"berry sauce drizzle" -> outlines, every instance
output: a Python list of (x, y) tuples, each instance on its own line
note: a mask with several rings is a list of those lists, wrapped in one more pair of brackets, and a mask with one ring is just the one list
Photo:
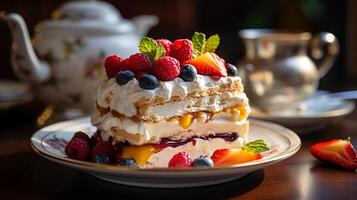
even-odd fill
[(220, 133), (213, 135), (214, 134), (207, 135), (209, 136), (200, 137), (196, 136), (182, 140), (172, 140), (168, 138), (162, 138), (157, 145), (156, 148), (160, 148), (159, 149), (167, 147), (175, 147), (183, 145), (190, 142), (194, 145), (196, 144), (196, 139), (201, 139), (206, 140), (218, 138), (224, 139), (226, 141), (232, 142), (238, 138), (238, 134), (236, 133)]

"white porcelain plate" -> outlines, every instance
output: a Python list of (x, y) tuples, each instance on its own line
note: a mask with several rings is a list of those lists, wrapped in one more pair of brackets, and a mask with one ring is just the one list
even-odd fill
[(90, 125), (89, 118), (80, 118), (80, 119), (65, 121), (48, 126), (36, 132), (31, 139), (33, 149), (40, 155), (48, 159), (61, 164), (66, 165), (91, 174), (101, 179), (116, 183), (135, 186), (166, 188), (192, 187), (216, 184), (225, 182), (237, 179), (251, 172), (268, 166), (288, 158), (297, 152), (301, 146), (301, 142), (298, 136), (290, 130), (281, 126), (271, 123), (254, 120), (251, 121), (251, 126), (249, 136), (249, 140), (259, 139), (260, 138), (265, 140), (272, 150), (268, 153), (264, 155), (262, 159), (241, 164), (225, 167), (218, 167), (206, 169), (191, 168), (189, 169), (173, 169), (169, 168), (161, 169), (147, 169), (129, 168), (112, 165), (97, 164), (95, 163), (70, 159), (65, 155), (64, 150), (66, 144), (76, 131), (94, 132), (96, 128)]

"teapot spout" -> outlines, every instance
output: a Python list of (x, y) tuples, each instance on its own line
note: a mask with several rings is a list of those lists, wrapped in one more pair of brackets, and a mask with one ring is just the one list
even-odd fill
[(142, 37), (146, 35), (150, 28), (158, 24), (159, 20), (157, 16), (151, 15), (142, 15), (132, 18), (132, 20), (136, 26), (137, 30), (137, 35), (140, 37)]
[(31, 42), (26, 24), (21, 16), (15, 13), (11, 13), (6, 15), (4, 14), (0, 15), (0, 19), (4, 19), (8, 24), (10, 28), (13, 40), (12, 46), (11, 59), (13, 69), (18, 77), (26, 81), (36, 82), (40, 82), (44, 81), (48, 79), (50, 75), (50, 69), (47, 63), (40, 61), (36, 55), (32, 47)]

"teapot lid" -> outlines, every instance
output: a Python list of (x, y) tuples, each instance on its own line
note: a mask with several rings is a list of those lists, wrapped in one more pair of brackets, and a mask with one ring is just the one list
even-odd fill
[(120, 22), (122, 18), (120, 13), (115, 7), (108, 3), (100, 1), (72, 1), (64, 4), (57, 9), (52, 15), (54, 19), (61, 20), (92, 20), (111, 23), (116, 23)]
[(121, 14), (115, 7), (108, 3), (101, 1), (71, 1), (62, 5), (56, 10), (52, 14), (52, 19), (44, 21), (39, 26), (46, 30), (65, 31), (86, 31), (85, 33), (91, 33), (87, 31), (92, 31), (98, 33), (102, 33), (103, 31), (109, 33), (124, 33), (132, 31), (135, 27), (133, 23), (128, 20), (122, 18)]

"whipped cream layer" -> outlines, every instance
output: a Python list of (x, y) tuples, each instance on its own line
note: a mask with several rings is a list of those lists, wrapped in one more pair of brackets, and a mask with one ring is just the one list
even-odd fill
[(248, 99), (245, 93), (237, 91), (226, 91), (221, 94), (217, 95), (212, 95), (201, 97), (193, 98), (195, 97), (190, 97), (186, 99), (178, 101), (148, 107), (147, 111), (142, 118), (148, 120), (153, 119), (157, 121), (170, 118), (170, 117), (179, 116), (189, 113), (204, 111), (214, 113), (222, 111), (224, 109), (232, 107), (236, 105), (241, 105), (248, 108)]
[(140, 140), (132, 141), (126, 140), (133, 145), (140, 145), (148, 143), (156, 143), (162, 138), (170, 138), (178, 140), (188, 138), (192, 136), (206, 136), (210, 134), (231, 132), (235, 132), (245, 139), (248, 132), (248, 123), (246, 120), (240, 121), (234, 121), (231, 115), (224, 112), (214, 115), (210, 121), (200, 120), (196, 119), (191, 123), (190, 127), (186, 129), (181, 126), (178, 121), (170, 121), (164, 120), (154, 123), (150, 123), (142, 121), (138, 122), (134, 122), (129, 118), (124, 118), (120, 119), (109, 113), (104, 116), (102, 116), (98, 113), (92, 116), (92, 124), (98, 127), (101, 132), (103, 138), (106, 139), (111, 136), (115, 138), (118, 141), (125, 141), (124, 138), (113, 133), (112, 128), (116, 127), (136, 136), (141, 136)]
[(176, 154), (183, 151), (187, 152), (191, 155), (192, 159), (195, 159), (202, 155), (211, 156), (215, 150), (220, 149), (224, 149), (241, 148), (245, 141), (240, 137), (235, 140), (236, 141), (230, 142), (220, 138), (216, 138), (208, 140), (196, 139), (195, 144), (191, 142), (185, 144), (177, 147), (168, 147), (164, 149), (159, 152), (152, 155), (148, 158), (148, 164), (139, 167), (148, 168), (164, 168), (168, 167), (168, 163), (171, 158)]
[[(213, 80), (208, 76), (197, 75), (199, 76), (192, 82), (186, 82), (179, 78), (174, 79), (176, 80), (170, 81), (160, 82), (158, 87), (152, 90), (147, 90), (140, 88), (138, 81), (135, 79), (133, 79), (126, 84), (121, 86), (117, 84), (114, 78), (108, 80), (104, 80), (100, 86), (97, 93), (96, 101), (99, 106), (103, 108), (110, 108), (111, 110), (115, 110), (120, 113), (127, 117), (131, 117), (135, 116), (138, 112), (136, 104), (139, 100), (146, 99), (151, 99), (155, 97), (161, 97), (166, 103), (173, 97), (178, 97), (185, 98), (188, 94), (198, 92), (205, 90), (209, 90), (212, 88), (220, 88), (221, 85), (227, 85), (232, 84), (237, 81), (241, 81), (240, 77), (223, 77), (219, 80)], [(173, 111), (165, 110), (160, 113), (174, 112)]]

